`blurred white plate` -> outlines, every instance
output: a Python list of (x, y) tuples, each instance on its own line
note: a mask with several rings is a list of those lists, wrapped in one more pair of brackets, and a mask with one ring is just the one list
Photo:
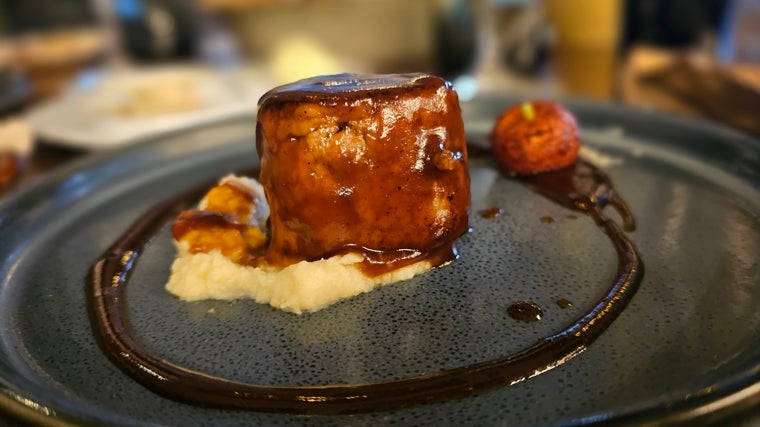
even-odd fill
[(107, 149), (137, 141), (145, 137), (243, 115), (254, 115), (258, 99), (271, 85), (270, 80), (264, 77), (264, 73), (245, 68), (234, 71), (218, 71), (198, 66), (173, 66), (157, 68), (131, 69), (114, 72), (84, 73), (71, 88), (60, 96), (31, 110), (25, 118), (37, 135), (47, 143), (89, 150)]

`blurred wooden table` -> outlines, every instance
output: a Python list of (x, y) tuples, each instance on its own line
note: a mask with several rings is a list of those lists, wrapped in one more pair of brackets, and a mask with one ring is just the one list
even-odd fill
[(725, 64), (697, 51), (666, 50), (645, 46), (635, 46), (623, 54), (614, 50), (592, 49), (558, 50), (552, 55), (551, 64), (552, 72), (550, 78), (555, 79), (563, 92), (570, 96), (598, 99), (603, 102), (617, 102), (636, 107), (658, 110), (665, 112), (714, 122), (756, 136), (760, 136), (760, 117), (757, 113), (760, 108), (760, 64)]

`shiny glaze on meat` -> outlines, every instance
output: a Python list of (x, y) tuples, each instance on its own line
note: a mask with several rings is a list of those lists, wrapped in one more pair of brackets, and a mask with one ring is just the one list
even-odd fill
[(266, 256), (268, 262), (283, 266), (302, 260), (314, 260), (346, 252), (360, 251), (371, 264), (398, 267), (439, 253), (446, 247), (450, 256), (436, 256), (439, 263), (451, 258), (452, 241), (467, 231), (470, 199), (466, 141), (457, 95), (448, 83), (441, 78), (420, 74), (381, 76), (360, 76), (344, 74), (310, 79), (273, 89), (260, 99), (257, 126), (257, 149), (261, 159), (260, 183), (264, 186), (270, 206), (270, 241)]

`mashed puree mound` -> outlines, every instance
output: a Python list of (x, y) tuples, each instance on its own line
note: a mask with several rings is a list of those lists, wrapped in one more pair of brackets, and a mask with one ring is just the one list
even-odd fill
[(186, 301), (209, 299), (227, 300), (250, 298), (259, 303), (267, 303), (276, 308), (299, 314), (314, 311), (340, 300), (372, 290), (376, 286), (406, 280), (431, 268), (430, 261), (422, 261), (376, 277), (368, 277), (357, 267), (363, 258), (358, 254), (343, 255), (311, 262), (304, 261), (279, 269), (271, 267), (250, 267), (235, 263), (218, 252), (189, 254), (182, 242), (177, 242), (179, 253), (172, 266), (172, 273), (166, 288), (169, 292)]

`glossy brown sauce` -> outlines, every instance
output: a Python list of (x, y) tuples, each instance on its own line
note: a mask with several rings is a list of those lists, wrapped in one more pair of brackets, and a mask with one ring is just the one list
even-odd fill
[(542, 223), (545, 223), (550, 224), (556, 222), (554, 218), (552, 216), (548, 215), (547, 215), (539, 218)]
[(458, 258), (458, 252), (454, 242), (446, 242), (446, 243), (426, 251), (410, 250), (406, 249), (389, 251), (380, 251), (363, 248), (358, 248), (351, 245), (346, 247), (345, 253), (357, 252), (362, 254), (364, 259), (359, 266), (362, 272), (367, 276), (374, 277), (422, 261), (428, 261), (431, 266), (435, 267), (444, 265)]
[(543, 315), (543, 311), (539, 305), (531, 301), (519, 301), (510, 305), (507, 310), (509, 316), (516, 320), (528, 322), (540, 320)]
[(561, 298), (556, 301), (556, 302), (559, 307), (565, 309), (563, 308), (568, 308), (574, 305), (573, 304), (570, 300), (569, 300), (565, 298)]
[(241, 265), (255, 267), (264, 263), (264, 247), (253, 248), (245, 244), (242, 240), (242, 236), (251, 226), (236, 221), (226, 214), (212, 211), (192, 209), (181, 212), (172, 225), (172, 234), (175, 240), (179, 241), (184, 239), (190, 232), (213, 233), (221, 234), (230, 231), (236, 232), (237, 239), (206, 239), (199, 241), (194, 239), (184, 240), (189, 242), (188, 252), (192, 254), (209, 252), (214, 249), (219, 249), (224, 255)]
[(539, 193), (570, 209), (587, 213), (600, 225), (611, 221), (600, 212), (609, 205), (617, 210), (623, 221), (622, 229), (629, 232), (635, 230), (635, 220), (630, 209), (614, 188), (610, 179), (601, 169), (584, 160), (578, 160), (575, 164), (549, 172), (521, 177), (520, 180)]
[(503, 212), (504, 212), (502, 208), (498, 206), (492, 206), (485, 209), (479, 211), (479, 215), (483, 218), (490, 219), (495, 218), (503, 214)]
[(475, 364), (392, 381), (372, 383), (302, 386), (277, 386), (242, 383), (212, 376), (183, 367), (157, 357), (135, 340), (128, 326), (125, 293), (130, 274), (145, 247), (155, 234), (182, 209), (198, 199), (200, 192), (182, 196), (153, 208), (134, 224), (92, 267), (87, 289), (89, 307), (95, 333), (104, 351), (113, 362), (134, 379), (160, 395), (183, 402), (211, 407), (306, 414), (336, 414), (380, 410), (467, 396), (494, 388), (513, 384), (560, 365), (580, 353), (605, 331), (631, 299), (643, 276), (643, 265), (636, 249), (618, 224), (603, 214), (603, 208), (610, 203), (620, 212), (626, 229), (633, 229), (634, 223), (626, 204), (615, 192), (607, 176), (589, 163), (580, 161), (574, 166), (524, 179), (525, 183), (558, 203), (589, 215), (609, 237), (618, 256), (617, 273), (605, 295), (577, 319), (562, 330), (517, 353)]

